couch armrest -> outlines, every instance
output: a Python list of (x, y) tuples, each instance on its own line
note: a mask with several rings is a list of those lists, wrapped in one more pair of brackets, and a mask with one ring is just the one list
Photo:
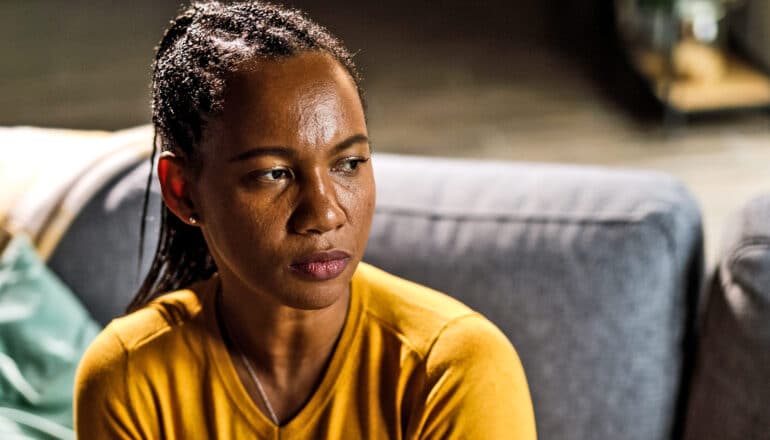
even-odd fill
[(722, 254), (707, 291), (691, 399), (687, 423), (687, 439), (770, 439), (770, 194), (750, 201), (733, 219), (725, 235)]

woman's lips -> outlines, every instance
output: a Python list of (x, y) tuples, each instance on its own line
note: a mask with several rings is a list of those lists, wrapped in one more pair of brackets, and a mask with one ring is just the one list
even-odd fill
[(321, 281), (335, 278), (343, 272), (349, 263), (350, 255), (343, 251), (334, 250), (327, 252), (319, 252), (308, 255), (294, 261), (290, 266), (293, 271), (309, 279)]

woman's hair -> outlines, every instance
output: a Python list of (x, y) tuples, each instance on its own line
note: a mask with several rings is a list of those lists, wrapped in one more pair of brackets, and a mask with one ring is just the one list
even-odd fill
[[(360, 78), (350, 54), (338, 39), (299, 11), (259, 1), (250, 1), (226, 4), (215, 1), (194, 4), (171, 22), (156, 50), (152, 79), (152, 116), (155, 132), (151, 164), (154, 164), (157, 147), (183, 156), (193, 168), (199, 165), (198, 146), (207, 121), (222, 111), (227, 78), (246, 61), (258, 58), (272, 59), (291, 56), (303, 51), (323, 51), (335, 58), (349, 73), (356, 85), (361, 98)], [(160, 232), (157, 247), (149, 272), (127, 310), (131, 312), (143, 306), (160, 293), (179, 289), (193, 282), (210, 277), (217, 270), (200, 230), (181, 221), (162, 203)], [(151, 171), (145, 196), (140, 235), (140, 265), (142, 255)]]

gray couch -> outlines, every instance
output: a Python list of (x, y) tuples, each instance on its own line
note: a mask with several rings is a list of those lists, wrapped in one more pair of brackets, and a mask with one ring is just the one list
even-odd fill
[[(487, 316), (508, 335), (521, 356), (531, 388), (539, 435), (543, 439), (660, 439), (683, 437), (695, 347), (695, 318), (702, 271), (701, 221), (697, 205), (683, 185), (669, 176), (656, 173), (581, 167), (421, 158), (380, 154), (374, 157), (378, 192), (377, 211), (365, 259), (384, 269), (451, 294)], [(115, 177), (85, 206), (57, 247), (49, 263), (102, 324), (120, 314), (139, 283), (138, 252), (139, 221), (148, 165), (144, 162)], [(144, 266), (154, 250), (160, 196), (155, 187), (151, 198)]]
[(740, 212), (736, 213), (725, 235), (722, 246), (722, 257), (711, 278), (704, 300), (697, 359), (690, 401), (687, 431), (687, 440), (723, 440), (770, 439), (770, 195), (765, 195), (749, 202)]

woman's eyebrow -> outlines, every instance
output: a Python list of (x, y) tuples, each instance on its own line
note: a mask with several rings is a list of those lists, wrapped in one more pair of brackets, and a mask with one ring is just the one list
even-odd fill
[[(296, 156), (296, 151), (288, 147), (278, 146), (256, 147), (240, 153), (232, 157), (227, 161), (232, 162), (237, 162), (261, 156), (276, 156), (290, 158)], [(344, 140), (333, 147), (331, 151), (332, 155), (338, 153), (358, 143), (364, 143), (369, 141), (367, 136), (360, 134), (356, 134)]]
[(227, 162), (236, 162), (246, 160), (254, 157), (265, 156), (276, 156), (288, 158), (292, 158), (296, 155), (295, 151), (287, 147), (275, 146), (270, 147), (257, 147), (238, 154), (230, 158)]
[(358, 143), (365, 143), (369, 141), (368, 136), (361, 134), (356, 134), (344, 140), (335, 146), (334, 146), (332, 150), (332, 154), (336, 154)]

